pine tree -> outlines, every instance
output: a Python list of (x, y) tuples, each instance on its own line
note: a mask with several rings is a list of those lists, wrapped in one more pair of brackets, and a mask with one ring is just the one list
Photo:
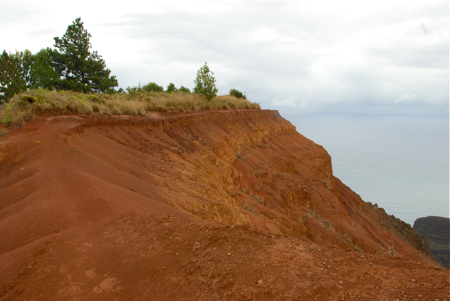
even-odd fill
[(66, 32), (62, 38), (54, 37), (54, 44), (55, 50), (48, 49), (50, 56), (52, 69), (59, 75), (59, 79), (55, 81), (54, 87), (59, 90), (72, 90), (86, 93), (93, 92), (114, 92), (113, 87), (119, 86), (115, 76), (110, 76), (110, 70), (106, 68), (105, 62), (99, 54), (95, 51), (91, 52), (92, 46), (90, 42), (91, 34), (86, 31), (79, 17), (70, 25), (69, 25)]

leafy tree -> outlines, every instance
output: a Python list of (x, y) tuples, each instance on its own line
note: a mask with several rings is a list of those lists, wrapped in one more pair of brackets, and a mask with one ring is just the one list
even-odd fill
[(148, 92), (163, 92), (164, 90), (162, 86), (160, 86), (153, 82), (151, 82), (141, 88), (143, 89), (141, 90)]
[(26, 90), (30, 80), (30, 68), (32, 60), (32, 53), (28, 50), (23, 51), (25, 52), (8, 53), (4, 50), (0, 57), (0, 103), (9, 102), (9, 99), (19, 92)]
[(105, 62), (96, 50), (91, 53), (92, 46), (90, 42), (91, 35), (85, 30), (80, 18), (77, 18), (72, 24), (68, 26), (66, 32), (62, 38), (54, 37), (54, 44), (55, 50), (48, 48), (47, 50), (50, 56), (51, 66), (60, 78), (54, 82), (55, 88), (59, 90), (72, 90), (86, 93), (93, 92), (114, 92), (114, 87), (119, 86), (115, 76), (110, 76), (110, 70), (106, 68)]
[(33, 55), (32, 60), (30, 71), (30, 80), (29, 87), (34, 89), (39, 88), (52, 89), (56, 83), (59, 79), (58, 73), (53, 70), (51, 66), (51, 61), (50, 54), (48, 49), (41, 49), (37, 54)]
[(217, 96), (218, 89), (216, 88), (215, 83), (216, 81), (214, 77), (214, 73), (210, 71), (209, 67), (208, 67), (206, 62), (205, 61), (205, 65), (198, 70), (196, 80), (194, 80), (195, 85), (194, 92), (199, 94), (205, 96), (207, 100), (211, 100), (213, 98)]
[(166, 92), (171, 93), (176, 92), (177, 90), (177, 89), (173, 83), (170, 83), (167, 88), (166, 91)]
[(246, 99), (246, 97), (243, 93), (236, 89), (230, 89), (229, 94), (230, 95), (235, 96), (237, 98), (241, 98)]
[(179, 92), (190, 93), (191, 93), (190, 89), (183, 86), (181, 86), (178, 90)]

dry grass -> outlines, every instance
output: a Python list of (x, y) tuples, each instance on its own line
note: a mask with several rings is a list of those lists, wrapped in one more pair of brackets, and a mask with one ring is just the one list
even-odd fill
[(92, 114), (104, 116), (119, 115), (145, 116), (147, 112), (151, 111), (162, 112), (177, 111), (182, 112), (204, 110), (231, 109), (260, 109), (259, 104), (231, 96), (219, 96), (209, 101), (197, 94), (192, 94), (180, 92), (173, 93), (159, 92), (133, 92), (129, 94), (86, 94), (68, 91), (51, 91), (38, 89), (21, 93), (12, 98), (9, 104), (4, 104), (0, 110), (0, 121), (6, 126), (14, 126), (18, 127), (33, 119), (35, 115), (44, 114), (66, 115), (71, 114), (92, 115)]

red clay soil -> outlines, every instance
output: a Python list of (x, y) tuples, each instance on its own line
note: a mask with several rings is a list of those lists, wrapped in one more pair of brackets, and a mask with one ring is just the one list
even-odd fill
[(152, 114), (145, 117), (39, 116), (35, 121), (0, 138), (0, 300), (357, 300), (449, 300), (449, 270), (441, 267), (430, 253), (427, 240), (416, 234), (411, 226), (384, 212), (382, 208), (365, 202), (332, 174), (331, 158), (323, 148), (296, 132), (296, 128), (273, 110), (237, 110), (187, 113)]

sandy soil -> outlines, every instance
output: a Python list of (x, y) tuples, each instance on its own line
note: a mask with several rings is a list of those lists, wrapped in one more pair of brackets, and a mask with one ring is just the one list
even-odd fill
[(434, 261), (425, 240), (414, 232), (410, 226), (387, 214), (375, 205), (367, 203), (332, 175), (331, 159), (324, 149), (296, 132), (295, 128), (275, 111), (248, 110), (187, 113), (155, 114), (144, 117), (39, 116), (35, 121), (0, 138), (0, 291), (0, 300), (351, 300), (449, 300), (449, 272)]

